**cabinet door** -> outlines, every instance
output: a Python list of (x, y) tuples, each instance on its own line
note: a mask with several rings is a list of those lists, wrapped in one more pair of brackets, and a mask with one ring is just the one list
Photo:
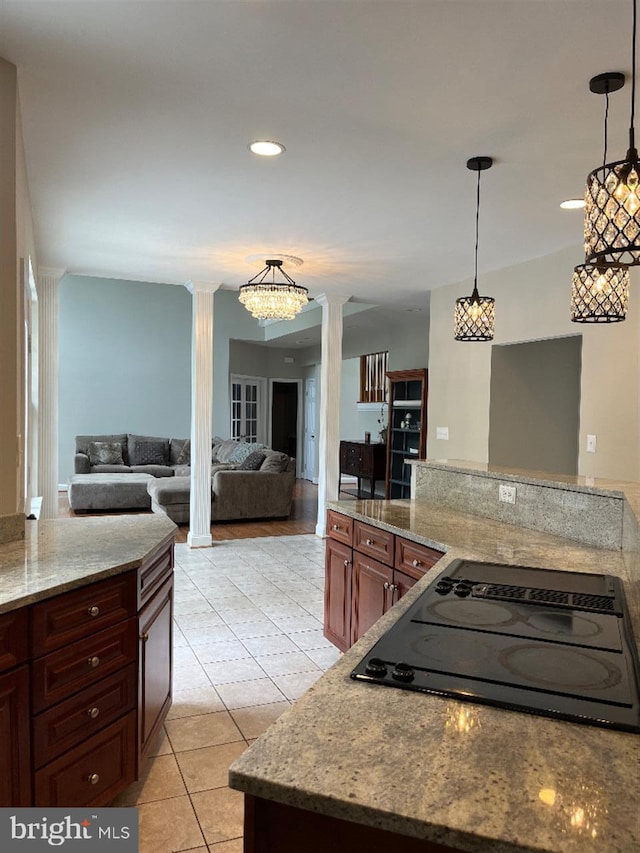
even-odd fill
[(358, 552), (354, 552), (353, 569), (351, 637), (352, 643), (356, 642), (383, 614), (392, 605), (392, 595), (393, 569)]
[(393, 603), (395, 604), (418, 581), (415, 578), (401, 572), (394, 570), (394, 580), (393, 578), (394, 590)]
[(163, 585), (139, 614), (139, 678), (138, 701), (138, 775), (140, 775), (140, 767), (160, 730), (172, 701), (172, 622), (173, 600), (173, 575)]
[(324, 614), (324, 636), (340, 650), (345, 651), (350, 644), (351, 600), (352, 549), (332, 539), (327, 539), (325, 558), (325, 591)]
[(0, 676), (0, 769), (0, 807), (15, 807), (31, 805), (29, 706), (29, 682), (28, 669), (26, 665)]

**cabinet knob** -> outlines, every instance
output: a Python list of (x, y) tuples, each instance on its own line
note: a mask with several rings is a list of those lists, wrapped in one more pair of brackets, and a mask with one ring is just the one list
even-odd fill
[(368, 538), (365, 540), (365, 544), (369, 546), (373, 546), (375, 544), (374, 540)]
[(417, 567), (416, 568), (422, 565), (420, 561), (418, 559), (414, 559), (412, 563), (413, 567)]
[(88, 659), (88, 665), (92, 668), (96, 668), (100, 663), (100, 658), (97, 656), (93, 656), (89, 658)]
[(88, 776), (88, 782), (93, 785), (96, 785), (99, 781), (100, 778), (98, 773), (94, 773)]
[(340, 525), (336, 524), (333, 524), (332, 529), (335, 531), (340, 531), (341, 529)]
[(87, 710), (87, 713), (90, 719), (96, 719), (98, 716), (100, 712), (98, 707), (94, 706)]
[(90, 607), (88, 611), (89, 615), (93, 618), (97, 617), (100, 613), (100, 609), (98, 606), (94, 605), (94, 606)]
[(344, 560), (344, 564), (345, 568), (349, 566), (350, 565), (350, 561), (348, 560)]
[(388, 583), (390, 582), (385, 581), (383, 585), (383, 586), (385, 590), (389, 590), (391, 587), (392, 586)]

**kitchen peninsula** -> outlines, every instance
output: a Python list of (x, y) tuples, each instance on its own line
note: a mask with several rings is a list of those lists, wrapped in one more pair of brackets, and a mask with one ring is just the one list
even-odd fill
[(397, 621), (435, 576), (444, 573), (456, 557), (612, 575), (622, 578), (636, 640), (640, 635), (640, 555), (637, 550), (605, 549), (448, 508), (423, 498), (419, 501), (364, 501), (331, 503), (330, 511), (446, 554), (288, 711), (230, 769), (230, 785), (246, 793), (246, 853), (359, 849), (436, 852), (451, 850), (490, 853), (606, 853), (637, 850), (640, 845), (639, 799), (640, 781), (640, 736), (426, 694), (383, 688), (350, 680), (350, 673), (375, 642)]
[(0, 546), (0, 726), (4, 736), (0, 741), (0, 806), (106, 806), (114, 796), (138, 778), (171, 703), (173, 568), (173, 538), (176, 527), (168, 518), (135, 516), (56, 520), (28, 523), (26, 539)]

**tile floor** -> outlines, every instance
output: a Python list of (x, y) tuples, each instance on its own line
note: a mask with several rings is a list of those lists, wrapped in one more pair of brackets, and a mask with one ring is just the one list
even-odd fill
[(186, 850), (203, 853), (242, 853), (243, 796), (227, 787), (227, 767), (338, 658), (339, 653), (322, 635), (324, 568), (324, 542), (313, 535), (297, 535), (216, 542), (211, 549), (191, 550), (184, 544), (176, 544), (174, 627), (174, 697), (162, 739), (145, 777), (118, 797), (113, 805), (138, 805), (140, 826), (140, 853), (173, 853)]

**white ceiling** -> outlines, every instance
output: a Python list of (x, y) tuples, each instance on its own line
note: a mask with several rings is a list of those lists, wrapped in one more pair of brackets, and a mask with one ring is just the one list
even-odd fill
[[(609, 69), (630, 73), (631, 0), (314, 0), (102, 1), (0, 0), (0, 55), (18, 66), (27, 163), (40, 263), (82, 274), (175, 283), (202, 278), (235, 289), (258, 271), (245, 258), (280, 252), (302, 257), (305, 264), (290, 273), (313, 294), (334, 290), (361, 300), (402, 308), (425, 305), (425, 291), (472, 276), (476, 176), (464, 167), (470, 155), (493, 155), (496, 165), (482, 176), (479, 273), (575, 245), (578, 264), (583, 213), (560, 211), (561, 199), (582, 195), (585, 175), (602, 159), (603, 99), (588, 92), (589, 77)], [(616, 160), (626, 153), (630, 84), (610, 98), (610, 156)], [(278, 159), (257, 158), (246, 150), (254, 138), (279, 139), (288, 150)]]

